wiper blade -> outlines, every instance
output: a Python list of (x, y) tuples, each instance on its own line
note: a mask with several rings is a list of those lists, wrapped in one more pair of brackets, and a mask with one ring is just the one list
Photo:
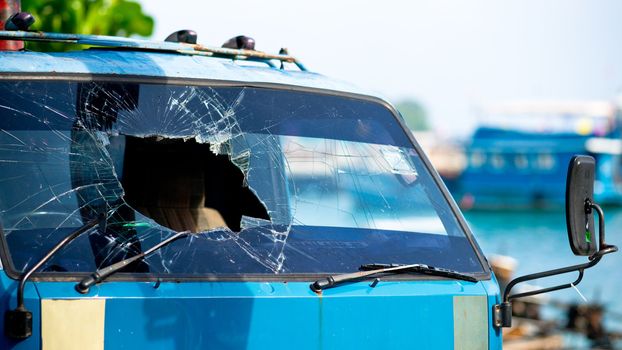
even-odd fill
[(188, 230), (183, 232), (179, 232), (172, 236), (160, 242), (149, 249), (143, 252), (103, 268), (99, 269), (81, 280), (75, 287), (75, 288), (79, 293), (84, 294), (88, 293), (89, 289), (94, 285), (101, 282), (116, 272), (137, 261), (144, 258), (154, 252), (160, 249), (178, 239), (192, 235)]
[(380, 264), (376, 263), (372, 264), (366, 264), (359, 267), (360, 270), (371, 271), (381, 269), (412, 266), (406, 270), (435, 276), (448, 277), (455, 279), (462, 280), (472, 282), (477, 282), (478, 280), (474, 277), (454, 270), (437, 267), (432, 266), (424, 264), (415, 264), (411, 265), (397, 264)]
[(475, 277), (452, 270), (430, 266), (423, 264), (379, 264), (378, 263), (361, 265), (358, 272), (329, 276), (323, 279), (317, 280), (309, 286), (315, 292), (319, 292), (325, 289), (331, 288), (343, 283), (365, 279), (376, 275), (383, 274), (418, 273), (451, 278), (473, 282), (478, 282)]

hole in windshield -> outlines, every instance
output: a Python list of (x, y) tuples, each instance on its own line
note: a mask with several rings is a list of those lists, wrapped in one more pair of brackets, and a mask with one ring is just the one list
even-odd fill
[(240, 232), (242, 216), (270, 220), (266, 208), (249, 188), (240, 169), (225, 155), (217, 155), (212, 152), (209, 144), (200, 144), (193, 140), (125, 137), (124, 167), (121, 178), (121, 182), (124, 189), (126, 202), (137, 211), (161, 225), (176, 231), (200, 232), (222, 227), (226, 227), (236, 232)]

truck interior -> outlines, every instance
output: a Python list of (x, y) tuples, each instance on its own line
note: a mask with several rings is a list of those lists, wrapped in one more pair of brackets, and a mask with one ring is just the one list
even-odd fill
[(126, 141), (123, 171), (121, 180), (125, 193), (125, 200), (132, 207), (144, 215), (151, 218), (159, 224), (176, 231), (200, 232), (219, 227), (227, 227), (239, 233), (242, 215), (269, 220), (267, 210), (246, 183), (242, 171), (230, 161), (228, 155), (217, 155), (212, 152), (209, 144), (200, 144), (194, 140), (150, 138), (141, 138), (127, 136)]

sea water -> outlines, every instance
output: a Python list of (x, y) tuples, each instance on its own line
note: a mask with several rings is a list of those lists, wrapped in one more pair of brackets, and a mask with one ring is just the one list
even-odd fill
[[(497, 254), (510, 256), (518, 260), (515, 277), (526, 274), (587, 262), (587, 257), (577, 257), (572, 253), (568, 240), (564, 208), (556, 210), (508, 211), (476, 211), (466, 212), (465, 216), (480, 246), (488, 257)], [(577, 287), (580, 294), (572, 288), (547, 294), (549, 305), (556, 301), (580, 304), (585, 303), (580, 293), (591, 303), (600, 303), (606, 307), (605, 324), (608, 331), (622, 332), (622, 252), (607, 255), (595, 266), (585, 271), (583, 280)], [(622, 208), (605, 208), (606, 242), (622, 247)], [(530, 281), (530, 284), (545, 287), (573, 282), (578, 276), (577, 272)], [(565, 323), (563, 312), (555, 312), (551, 306), (548, 310), (544, 310), (546, 314), (561, 318), (560, 323)]]

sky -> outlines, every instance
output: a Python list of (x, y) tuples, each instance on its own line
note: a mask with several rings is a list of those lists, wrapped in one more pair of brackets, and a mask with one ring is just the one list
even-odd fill
[(475, 0), (383, 1), (317, 0), (305, 2), (297, 1), (237, 1), (142, 0), (143, 11), (156, 19), (156, 27), (152, 38), (160, 40), (179, 29), (194, 29), (198, 34), (198, 42), (207, 45), (220, 45), (231, 37), (241, 34), (254, 37), (257, 50), (276, 53), (282, 47), (286, 47), (312, 71), (354, 83), (364, 88), (376, 91), (393, 103), (412, 98), (420, 102), (427, 109), (429, 121), (440, 134), (457, 136), (468, 135), (477, 124), (475, 107), (495, 102), (514, 100), (613, 100), (622, 93), (622, 1), (612, 0)]

